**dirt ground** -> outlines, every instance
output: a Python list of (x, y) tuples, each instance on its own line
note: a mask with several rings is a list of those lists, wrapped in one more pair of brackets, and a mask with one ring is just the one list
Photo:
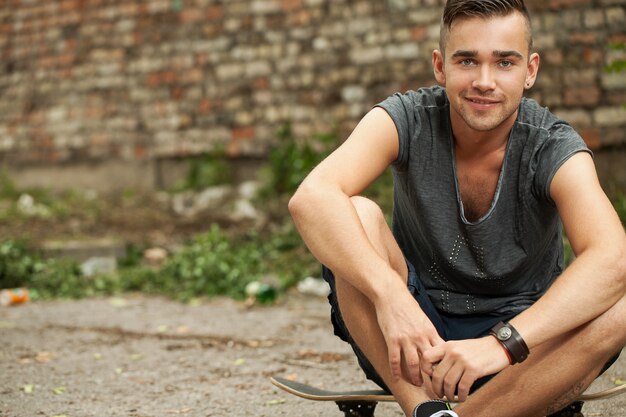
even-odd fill
[[(272, 386), (267, 378), (271, 375), (282, 375), (325, 388), (361, 388), (374, 386), (363, 379), (348, 346), (333, 336), (328, 317), (328, 307), (325, 298), (291, 293), (275, 305), (250, 307), (228, 299), (215, 299), (195, 305), (182, 304), (161, 298), (132, 294), (121, 297), (89, 299), (74, 301), (38, 301), (19, 306), (0, 308), (0, 417), (65, 416), (69, 417), (104, 416), (150, 417), (165, 416), (276, 416), (305, 417), (342, 415), (334, 404), (303, 400), (285, 393)], [(614, 399), (585, 404), (585, 416), (625, 417), (626, 413), (626, 394)], [(626, 356), (622, 355), (621, 359), (593, 385), (592, 390), (615, 386), (615, 379), (626, 380)], [(402, 417), (397, 404), (379, 404), (376, 415), (380, 417)]]

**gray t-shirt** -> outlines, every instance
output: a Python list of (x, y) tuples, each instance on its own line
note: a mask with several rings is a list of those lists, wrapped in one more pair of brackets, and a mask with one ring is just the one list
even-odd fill
[(458, 188), (455, 166), (454, 146), (449, 115), (449, 103), (444, 88), (433, 87), (391, 96), (378, 105), (387, 111), (396, 125), (399, 137), (399, 156), (393, 164), (394, 186), (393, 232), (406, 258), (413, 264), (431, 299), (440, 311), (452, 314), (516, 314), (527, 308), (540, 298), (563, 270), (562, 226), (555, 205), (550, 196), (550, 183), (558, 168), (572, 155), (581, 151), (590, 152), (582, 139), (570, 126), (530, 99), (522, 99), (516, 121), (510, 134), (501, 173), (490, 209), (477, 222), (468, 222), (465, 218)]

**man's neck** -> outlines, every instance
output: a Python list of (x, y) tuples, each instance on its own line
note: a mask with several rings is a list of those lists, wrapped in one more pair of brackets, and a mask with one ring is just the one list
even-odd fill
[(498, 152), (505, 148), (512, 128), (515, 121), (514, 117), (494, 129), (487, 131), (478, 131), (471, 128), (458, 116), (451, 115), (452, 130), (457, 157), (472, 159)]

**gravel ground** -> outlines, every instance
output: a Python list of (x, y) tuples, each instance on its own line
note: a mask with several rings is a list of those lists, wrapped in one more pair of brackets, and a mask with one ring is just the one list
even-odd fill
[[(364, 381), (348, 346), (333, 336), (328, 317), (328, 307), (324, 298), (294, 294), (275, 305), (249, 307), (225, 298), (207, 301), (197, 305), (185, 305), (161, 298), (138, 295), (70, 301), (41, 301), (0, 309), (0, 417), (65, 416), (69, 417), (104, 416), (151, 417), (164, 416), (288, 416), (293, 417), (342, 416), (333, 403), (311, 402), (291, 396), (271, 386), (268, 377), (275, 374), (294, 378), (324, 388), (373, 388), (372, 384)], [(585, 404), (585, 416), (626, 417), (626, 394), (609, 400)], [(626, 354), (594, 384), (591, 390), (613, 387), (617, 379), (626, 380)], [(378, 404), (377, 417), (402, 417), (397, 404)]]

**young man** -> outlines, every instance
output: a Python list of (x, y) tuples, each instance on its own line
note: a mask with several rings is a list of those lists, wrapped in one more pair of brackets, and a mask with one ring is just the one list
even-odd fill
[[(449, 0), (443, 14), (440, 47), (431, 57), (438, 86), (395, 95), (376, 106), (361, 121), (347, 140), (307, 177), (288, 205), (301, 235), (313, 254), (325, 265), (324, 276), (331, 285), (332, 320), (338, 335), (351, 344), (367, 376), (393, 393), (407, 416), (542, 416), (563, 409), (581, 393), (626, 344), (626, 239), (621, 223), (598, 182), (590, 153), (574, 129), (522, 94), (535, 83), (540, 57), (531, 51), (532, 39), (529, 17), (522, 0)], [(358, 195), (391, 164), (394, 174), (394, 208), (392, 231), (375, 203)], [(577, 258), (563, 271), (562, 221)], [(442, 398), (453, 399), (456, 392), (461, 403), (452, 412)]]

